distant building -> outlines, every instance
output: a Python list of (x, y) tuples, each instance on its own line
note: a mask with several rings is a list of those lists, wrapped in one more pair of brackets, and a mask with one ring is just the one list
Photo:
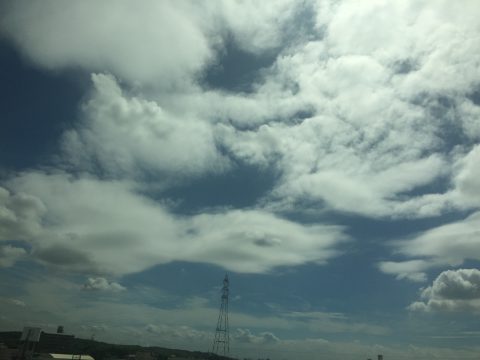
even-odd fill
[(63, 353), (71, 353), (75, 337), (71, 335), (60, 333), (51, 333), (41, 332), (40, 340), (35, 350), (39, 352), (60, 354)]
[(379, 354), (378, 356), (378, 360), (383, 360), (383, 355)]
[[(38, 353), (53, 354), (69, 354), (75, 352), (74, 346), (75, 336), (62, 333), (48, 333), (44, 332), (39, 328), (25, 327), (22, 332), (0, 332), (0, 341), (4, 344), (0, 349), (0, 360), (23, 360), (27, 359), (38, 358)], [(63, 327), (60, 326), (57, 330), (63, 331)]]

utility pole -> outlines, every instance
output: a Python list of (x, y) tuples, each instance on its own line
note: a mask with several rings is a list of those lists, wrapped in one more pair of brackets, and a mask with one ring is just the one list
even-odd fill
[(226, 273), (223, 283), (220, 308), (212, 349), (212, 353), (213, 353), (225, 356), (229, 354), (229, 328), (228, 309), (229, 287), (229, 281), (228, 276)]

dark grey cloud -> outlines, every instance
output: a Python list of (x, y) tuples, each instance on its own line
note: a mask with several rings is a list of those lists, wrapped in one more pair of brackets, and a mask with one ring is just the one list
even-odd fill
[(35, 249), (33, 255), (42, 262), (48, 265), (58, 267), (67, 270), (84, 272), (88, 271), (91, 272), (98, 271), (98, 266), (92, 262), (91, 257), (87, 252), (71, 247), (66, 244), (55, 244), (48, 246)]

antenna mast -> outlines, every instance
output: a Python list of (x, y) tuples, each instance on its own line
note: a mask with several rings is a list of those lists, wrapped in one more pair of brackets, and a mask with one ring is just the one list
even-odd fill
[(226, 273), (223, 283), (221, 299), (221, 304), (214, 339), (212, 348), (212, 352), (217, 354), (226, 355), (229, 353), (229, 328), (228, 311), (229, 281), (228, 276)]

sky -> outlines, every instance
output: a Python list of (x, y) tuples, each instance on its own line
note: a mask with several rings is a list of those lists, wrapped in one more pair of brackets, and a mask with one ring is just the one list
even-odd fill
[(477, 359), (480, 352), (480, 35), (480, 4), (477, 0), (445, 1), (404, 0), (148, 1), (5, 1), (0, 4), (0, 330), (21, 330), (23, 326), (39, 326), (48, 332), (63, 324), (67, 333), (113, 343), (152, 345), (206, 351), (211, 347), (220, 304), (222, 279), (227, 272), (230, 279), (230, 332), (232, 356), (279, 359), (367, 359), (383, 353), (385, 359)]

